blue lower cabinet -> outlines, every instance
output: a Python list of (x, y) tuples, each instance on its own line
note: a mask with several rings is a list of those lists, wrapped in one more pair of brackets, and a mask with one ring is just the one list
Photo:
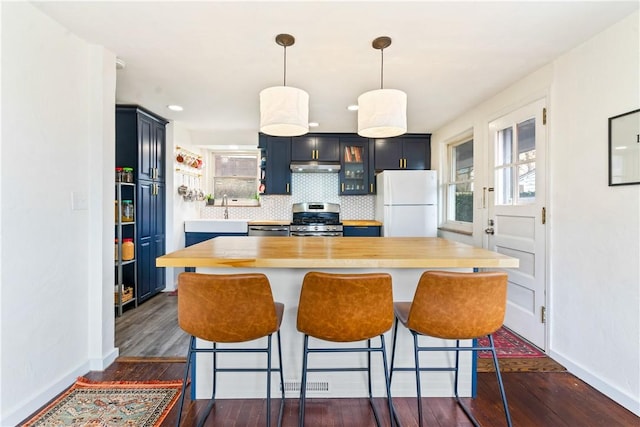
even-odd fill
[[(225, 236), (247, 236), (249, 233), (216, 233), (194, 232), (185, 232), (185, 248), (205, 241), (216, 237)], [(195, 272), (195, 267), (186, 267), (184, 271), (191, 272)]]
[(381, 226), (343, 226), (343, 235), (346, 237), (380, 237), (381, 230)]

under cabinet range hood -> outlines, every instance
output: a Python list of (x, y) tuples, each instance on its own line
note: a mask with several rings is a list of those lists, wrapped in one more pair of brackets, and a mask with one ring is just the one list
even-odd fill
[(340, 163), (332, 162), (321, 162), (314, 161), (310, 162), (293, 162), (289, 165), (292, 172), (309, 173), (338, 173), (341, 167)]

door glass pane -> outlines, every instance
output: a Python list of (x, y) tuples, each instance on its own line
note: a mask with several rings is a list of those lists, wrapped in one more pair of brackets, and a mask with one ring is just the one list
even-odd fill
[(360, 146), (345, 145), (343, 154), (344, 160), (344, 180), (342, 190), (343, 193), (352, 192), (361, 192), (366, 190), (366, 181), (364, 158), (365, 160), (364, 147)]
[(511, 205), (513, 202), (512, 168), (508, 167), (506, 168), (501, 168), (496, 170), (496, 183), (495, 190), (496, 204), (501, 205)]
[(519, 203), (529, 203), (535, 201), (535, 179), (536, 177), (535, 162), (531, 162), (518, 165), (518, 176), (519, 198)]
[(535, 119), (533, 118), (517, 124), (518, 146), (518, 161), (528, 161), (535, 160), (536, 149), (535, 144)]
[(455, 184), (455, 220), (458, 221), (468, 222), (473, 223), (473, 182), (468, 183), (460, 184)]
[(513, 129), (509, 127), (498, 132), (497, 151), (497, 157), (496, 166), (504, 165), (512, 163)]

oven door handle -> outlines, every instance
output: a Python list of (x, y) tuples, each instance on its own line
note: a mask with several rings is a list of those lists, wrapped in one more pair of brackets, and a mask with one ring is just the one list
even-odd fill
[(342, 237), (344, 233), (340, 232), (292, 232), (291, 231), (290, 236), (307, 237)]

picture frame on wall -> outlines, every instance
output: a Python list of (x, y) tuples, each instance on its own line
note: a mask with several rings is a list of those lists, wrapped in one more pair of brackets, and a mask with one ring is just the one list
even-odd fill
[(608, 118), (609, 160), (609, 186), (640, 184), (640, 109), (632, 111)]

